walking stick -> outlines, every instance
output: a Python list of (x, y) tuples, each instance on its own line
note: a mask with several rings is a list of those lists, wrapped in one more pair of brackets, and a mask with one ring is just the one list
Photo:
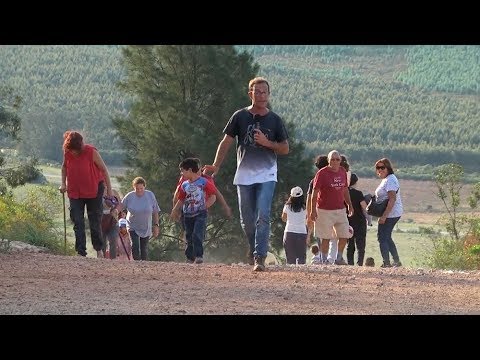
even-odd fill
[(67, 250), (66, 243), (67, 245), (66, 227), (66, 217), (65, 200), (65, 194), (63, 191), (62, 195), (63, 203), (63, 209), (64, 227), (64, 253), (66, 256), (67, 252)]

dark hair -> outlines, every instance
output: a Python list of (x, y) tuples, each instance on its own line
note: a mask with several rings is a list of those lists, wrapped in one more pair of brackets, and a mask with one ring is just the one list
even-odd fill
[(180, 162), (179, 167), (184, 170), (189, 170), (190, 168), (192, 172), (196, 173), (199, 171), (200, 167), (200, 160), (197, 158), (186, 158)]
[(341, 155), (341, 159), (340, 166), (341, 166), (347, 171), (349, 171), (349, 165), (348, 160), (345, 155)]
[(81, 134), (79, 132), (75, 131), (66, 131), (63, 136), (64, 140), (63, 147), (64, 152), (71, 150), (77, 151), (81, 151), (82, 149), (83, 142), (83, 138)]
[(294, 197), (290, 196), (286, 203), (286, 205), (289, 205), (290, 209), (294, 212), (299, 212), (302, 210), (306, 209), (305, 200), (305, 198), (303, 194), (302, 195), (298, 197)]
[(328, 159), (327, 155), (318, 155), (315, 160), (315, 166), (319, 169), (324, 168), (322, 167), (328, 166)]
[(350, 182), (350, 186), (352, 186), (356, 184), (358, 180), (358, 175), (357, 177), (356, 173), (352, 173), (351, 175)]
[(375, 168), (378, 164), (379, 163), (383, 163), (383, 164), (386, 168), (388, 170), (388, 174), (394, 174), (394, 171), (391, 163), (389, 159), (387, 158), (382, 158), (375, 163)]

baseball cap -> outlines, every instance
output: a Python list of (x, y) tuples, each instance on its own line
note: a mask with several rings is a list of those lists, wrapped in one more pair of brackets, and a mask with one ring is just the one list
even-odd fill
[(299, 186), (295, 186), (297, 187), (292, 188), (290, 194), (293, 197), (299, 197), (303, 195), (303, 191)]
[(118, 225), (121, 229), (123, 227), (127, 227), (127, 223), (128, 224), (126, 219), (122, 218), (118, 221)]

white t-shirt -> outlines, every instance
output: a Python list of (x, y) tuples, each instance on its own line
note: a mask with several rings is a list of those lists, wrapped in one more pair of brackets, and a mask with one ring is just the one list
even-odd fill
[(287, 214), (287, 219), (286, 223), (285, 232), (290, 232), (294, 233), (307, 234), (306, 223), (306, 210), (304, 209), (298, 212), (291, 211), (290, 205), (284, 205), (283, 212)]
[(393, 218), (402, 216), (403, 212), (403, 206), (401, 198), (401, 194), (399, 182), (397, 178), (394, 174), (390, 174), (385, 178), (383, 179), (375, 191), (375, 194), (378, 201), (382, 201), (388, 198), (388, 191), (398, 191), (396, 194), (396, 200), (394, 205), (387, 217), (388, 218)]

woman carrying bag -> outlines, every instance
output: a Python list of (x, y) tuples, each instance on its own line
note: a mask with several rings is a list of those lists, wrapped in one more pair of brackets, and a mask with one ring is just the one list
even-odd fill
[[(382, 179), (379, 185), (375, 191), (376, 200), (380, 202), (388, 198), (388, 203), (386, 208), (382, 215), (378, 218), (378, 229), (377, 236), (383, 261), (382, 267), (397, 267), (402, 266), (399, 257), (397, 249), (392, 237), (393, 228), (403, 214), (403, 207), (401, 199), (401, 195), (399, 182), (394, 173), (390, 160), (386, 158), (382, 158), (375, 163), (375, 167), (377, 176)], [(390, 253), (393, 259), (393, 264), (390, 263)]]

